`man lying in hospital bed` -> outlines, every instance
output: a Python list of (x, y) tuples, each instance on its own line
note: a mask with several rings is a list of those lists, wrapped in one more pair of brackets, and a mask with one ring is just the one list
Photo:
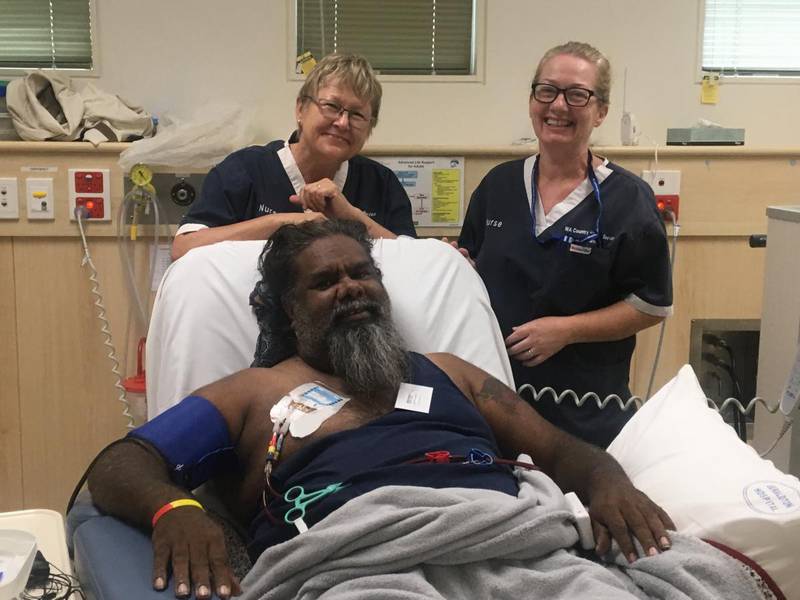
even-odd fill
[[(103, 455), (89, 476), (93, 498), (103, 509), (147, 528), (153, 522), (156, 587), (165, 586), (171, 560), (176, 589), (183, 596), (193, 584), (199, 596), (208, 596), (213, 585), (222, 596), (238, 590), (226, 564), (219, 531), (192, 499), (189, 488), (215, 474), (223, 495), (242, 517), (256, 515), (252, 548), (257, 562), (244, 582), (245, 597), (352, 596), (368, 593), (382, 597), (490, 597), (498, 595), (556, 598), (594, 597), (763, 598), (754, 580), (733, 559), (695, 539), (673, 534), (673, 548), (665, 553), (670, 518), (634, 487), (611, 457), (553, 429), (500, 383), (470, 364), (450, 355), (408, 355), (409, 380), (430, 390), (398, 385), (407, 379), (401, 342), (392, 343), (384, 289), (364, 245), (347, 236), (347, 226), (310, 224), (305, 232), (276, 236), (273, 250), (265, 256), (268, 291), (257, 300), (279, 308), (270, 323), (275, 345), (296, 343), (297, 355), (268, 370), (246, 370), (199, 390), (199, 396), (184, 402), (135, 433), (133, 440), (116, 446)], [(579, 539), (561, 492), (543, 473), (518, 467), (519, 485), (498, 455), (500, 449), (512, 456), (524, 450), (564, 488), (578, 491), (592, 512), (599, 553), (612, 565), (604, 567), (569, 550)], [(315, 380), (322, 382), (309, 393), (297, 386)], [(610, 532), (622, 551), (607, 552)], [(258, 503), (265, 487), (266, 510)], [(284, 430), (286, 445), (278, 456)]]

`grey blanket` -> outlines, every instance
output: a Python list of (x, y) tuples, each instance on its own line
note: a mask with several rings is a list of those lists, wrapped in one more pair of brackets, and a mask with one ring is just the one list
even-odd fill
[(571, 548), (579, 540), (561, 492), (548, 477), (538, 472), (523, 472), (518, 498), (492, 491), (456, 488), (441, 489), (401, 486), (384, 487), (349, 502), (303, 534), (264, 552), (243, 582), (243, 600), (291, 598), (419, 600), (433, 598), (462, 599), (607, 599), (644, 598), (707, 600), (760, 600), (764, 596), (735, 560), (697, 539), (673, 534), (673, 549), (653, 557), (641, 558), (631, 565), (617, 553), (604, 564), (578, 556)]

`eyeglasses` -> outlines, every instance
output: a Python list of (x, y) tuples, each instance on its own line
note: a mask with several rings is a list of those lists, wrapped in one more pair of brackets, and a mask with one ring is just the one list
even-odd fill
[(578, 107), (583, 107), (587, 106), (591, 98), (597, 94), (594, 91), (580, 87), (559, 88), (550, 84), (542, 83), (535, 83), (532, 87), (533, 98), (539, 102), (549, 104), (554, 102), (557, 98), (559, 94), (563, 94), (566, 102), (569, 106)]
[(310, 96), (305, 96), (304, 98), (314, 103), (319, 109), (323, 117), (332, 121), (338, 120), (345, 112), (348, 116), (348, 120), (351, 127), (355, 129), (363, 129), (367, 127), (372, 123), (373, 119), (364, 115), (357, 111), (350, 109), (346, 109), (337, 103), (330, 101), (316, 99)]

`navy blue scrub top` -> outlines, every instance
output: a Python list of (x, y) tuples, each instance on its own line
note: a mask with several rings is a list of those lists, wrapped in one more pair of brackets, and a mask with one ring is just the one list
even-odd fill
[[(535, 239), (532, 233), (533, 224), (524, 181), (524, 159), (500, 164), (489, 172), (471, 197), (459, 242), (476, 260), (476, 267), (486, 285), (504, 337), (511, 335), (511, 328), (540, 317), (573, 315), (606, 307), (633, 295), (657, 314), (668, 314), (672, 304), (671, 274), (665, 228), (657, 212), (653, 192), (644, 181), (611, 162), (606, 165), (613, 172), (600, 183), (603, 206), (602, 227), (603, 247), (576, 248), (555, 238), (574, 232), (587, 232), (595, 229), (598, 207), (593, 192)], [(635, 345), (635, 335), (621, 341), (571, 344), (535, 368), (524, 367), (516, 359), (511, 361), (516, 385), (531, 384), (537, 389), (552, 387), (559, 393), (570, 388), (580, 396), (592, 391), (602, 399), (613, 393), (627, 400), (630, 362)], [(553, 423), (586, 440), (607, 447), (634, 411), (623, 413), (610, 404), (601, 412), (593, 402), (577, 408), (572, 400), (556, 405), (549, 396), (534, 404), (536, 409)]]
[[(236, 151), (211, 170), (206, 177), (199, 197), (191, 206), (181, 223), (199, 223), (210, 227), (237, 223), (268, 214), (278, 213), (301, 212), (300, 208), (289, 201), (289, 196), (296, 193), (277, 153), (286, 143), (279, 139), (264, 146), (253, 146)], [(351, 204), (362, 210), (372, 219), (395, 234), (416, 237), (408, 196), (394, 173), (376, 161), (357, 155), (348, 161), (348, 173), (342, 192)]]

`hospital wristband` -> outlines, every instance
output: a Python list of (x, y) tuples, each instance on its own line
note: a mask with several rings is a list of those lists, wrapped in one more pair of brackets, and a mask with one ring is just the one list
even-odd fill
[(154, 528), (161, 517), (168, 512), (176, 508), (187, 506), (195, 507), (205, 511), (204, 507), (196, 500), (187, 498), (185, 499), (180, 499), (169, 502), (156, 511), (152, 518), (152, 528)]

